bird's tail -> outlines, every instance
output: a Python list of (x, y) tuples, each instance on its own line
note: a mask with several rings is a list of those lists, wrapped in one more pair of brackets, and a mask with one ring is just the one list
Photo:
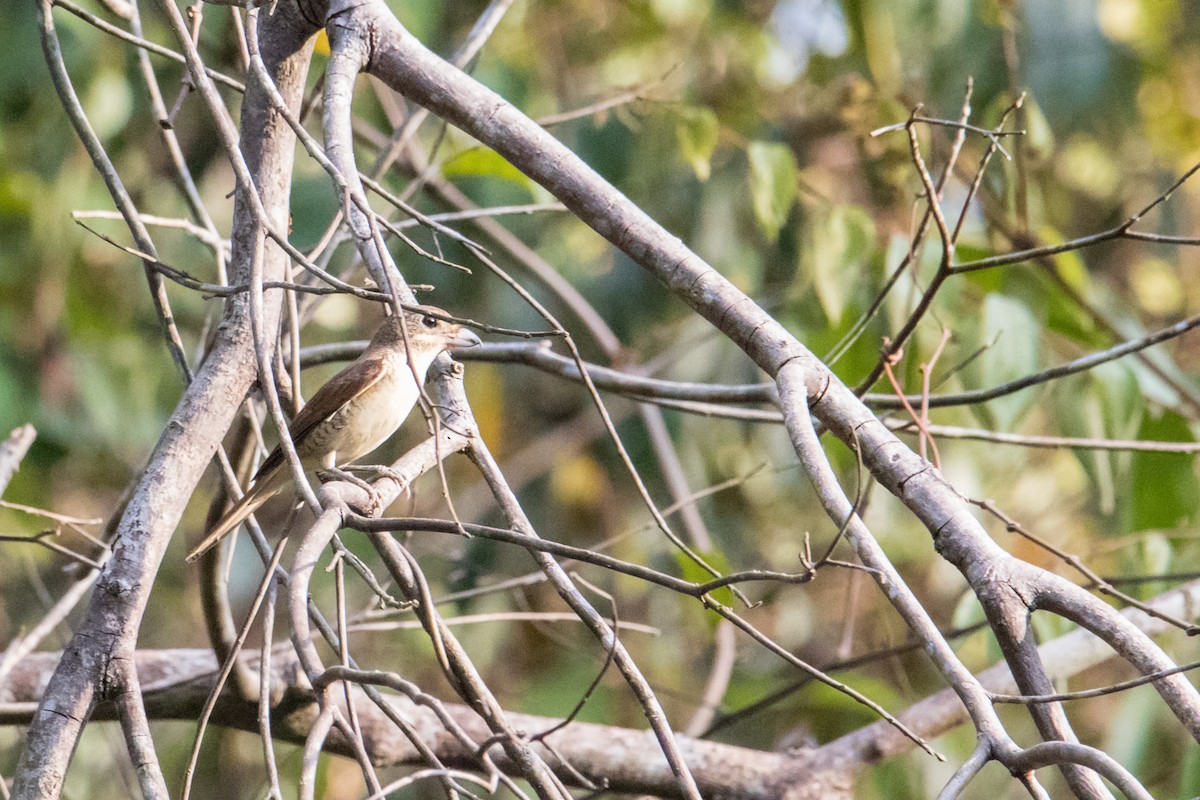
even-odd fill
[(234, 504), (208, 532), (202, 541), (186, 557), (187, 562), (193, 562), (216, 545), (229, 534), (237, 529), (242, 522), (279, 491), (280, 487), (276, 485), (277, 481), (261, 479)]

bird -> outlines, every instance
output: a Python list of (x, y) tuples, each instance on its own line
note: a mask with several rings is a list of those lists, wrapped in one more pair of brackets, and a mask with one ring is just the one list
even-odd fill
[[(325, 383), (299, 412), (288, 428), (298, 457), (306, 469), (327, 468), (352, 462), (376, 449), (396, 431), (415, 406), (431, 362), (443, 351), (480, 345), (481, 341), (474, 332), (442, 318), (449, 314), (434, 306), (419, 306), (385, 318), (360, 356)], [(191, 563), (216, 545), (265, 502), (288, 487), (294, 477), (280, 447), (276, 446), (262, 463), (246, 493), (221, 517), (185, 559)]]

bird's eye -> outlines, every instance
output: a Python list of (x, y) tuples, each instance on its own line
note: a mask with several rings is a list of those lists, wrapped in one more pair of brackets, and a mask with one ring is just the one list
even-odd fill
[(425, 327), (431, 329), (435, 328), (438, 322), (437, 319), (431, 316), (424, 316), (421, 320), (421, 324)]

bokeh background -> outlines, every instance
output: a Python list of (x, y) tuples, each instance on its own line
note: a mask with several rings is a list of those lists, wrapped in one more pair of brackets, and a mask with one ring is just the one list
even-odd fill
[[(1020, 90), (1028, 93), (1005, 158), (996, 156), (966, 221), (960, 259), (1007, 252), (1028, 241), (1061, 242), (1119, 225), (1200, 159), (1200, 3), (1183, 0), (905, 0), (633, 0), (518, 0), (471, 71), (535, 119), (625, 97), (625, 101), (553, 126), (555, 135), (791, 328), (818, 356), (833, 353), (909, 247), (920, 185), (902, 132), (870, 136), (923, 104), (923, 114), (955, 119), (972, 80), (972, 123), (992, 127)], [(21, 7), (0, 30), (0, 434), (29, 421), (39, 437), (4, 499), (79, 517), (109, 518), (146, 458), (181, 391), (136, 260), (77, 226), (71, 212), (113, 207), (49, 84), (31, 8)], [(1051, 266), (1019, 265), (956, 278), (946, 286), (897, 370), (910, 391), (945, 329), (952, 334), (934, 378), (940, 392), (992, 386), (1074, 358), (1200, 311), (1200, 250), (1120, 240), (1056, 257)], [(1200, 488), (1191, 456), (1079, 452), (941, 441), (942, 468), (966, 496), (991, 499), (1024, 525), (1111, 576), (1173, 575), (1194, 569)], [(685, 569), (651, 524), (581, 388), (519, 366), (471, 364), (467, 385), (487, 438), (544, 536), (579, 545), (610, 544), (613, 554), (682, 574)], [(698, 502), (719, 564), (795, 571), (806, 531), (819, 544), (832, 536), (779, 428), (665, 412), (693, 490), (727, 484)], [(762, 378), (747, 360), (634, 265), (567, 213), (505, 217), (505, 225), (567, 277), (619, 333), (629, 362), (679, 380), (751, 382)], [(934, 421), (1017, 433), (1193, 441), (1200, 406), (1130, 359), (981, 406), (935, 411)], [(144, 213), (186, 218), (129, 48), (58, 8), (66, 59), (90, 119)], [(906, 633), (864, 576), (830, 570), (808, 587), (754, 587), (751, 620), (794, 653), (820, 666), (904, 642)], [(462, 629), (468, 649), (507, 708), (554, 715), (569, 712), (605, 657), (576, 625), (494, 621)], [(691, 715), (711, 665), (713, 621), (695, 603), (623, 578), (583, 571), (619, 598), (620, 617), (659, 629), (625, 636), (675, 720)], [(1072, 706), (1082, 738), (1113, 753), (1159, 796), (1200, 795), (1200, 754), (1148, 688)], [(872, 496), (867, 521), (941, 625), (965, 626), (981, 618), (961, 579), (935, 555), (928, 535), (884, 492)], [(713, 732), (716, 739), (769, 749), (830, 740), (873, 720), (866, 710), (827, 688), (809, 686)], [(142, 631), (142, 647), (205, 646), (193, 572), (181, 557), (200, 532), (215, 478), (198, 491), (163, 570)], [(78, 573), (78, 565), (34, 545), (0, 542), (0, 642), (28, 629)], [(428, 123), (422, 136), (443, 174), (483, 206), (546, 202), (550, 196), (469, 138)], [(498, 326), (545, 327), (514, 293), (480, 268), (468, 276), (395, 249), (409, 282), (434, 284), (429, 301)], [(410, 542), (442, 596), (530, 573), (527, 555), (499, 545), (431, 537)], [(862, 380), (917, 298), (940, 255), (931, 242), (868, 327), (832, 364), (850, 385)], [(193, 173), (221, 231), (228, 233), (233, 181), (200, 101), (187, 99), (174, 123)], [(860, 797), (929, 797), (975, 744), (965, 729), (937, 741), (950, 765), (917, 754), (891, 760), (862, 779)], [(941, 686), (922, 657), (909, 653), (837, 674), (895, 711)], [(249, 736), (210, 732), (199, 784), (249, 798), (262, 793), (258, 749)], [(398, 15), (430, 48), (447, 55), (466, 34), (484, 2), (390, 2)], [(801, 678), (779, 659), (743, 640), (718, 720)], [(121, 750), (115, 729), (92, 725), (79, 750), (67, 794), (121, 797), (133, 789), (112, 781)], [(299, 247), (314, 245), (339, 202), (323, 172), (298, 149), (291, 235)], [(364, 631), (357, 642), (363, 661), (390, 665), (449, 699), (419, 633)], [(344, 297), (321, 304), (304, 343), (364, 338), (379, 313)], [(660, 505), (671, 504), (634, 405), (608, 397), (624, 440)], [(173, 286), (170, 293), (189, 353), (198, 354), (222, 303)], [(1188, 183), (1140, 226), (1160, 233), (1200, 237), (1199, 191)], [(217, 276), (211, 252), (181, 231), (153, 230), (163, 260), (208, 281)], [(201, 46), (210, 66), (240, 73), (229, 10), (212, 6), (205, 11)], [(447, 611), (561, 610), (545, 586), (459, 599)], [(583, 711), (584, 719), (637, 726), (641, 715), (618, 678), (609, 675)], [(470, 468), (455, 464), (450, 474), (463, 518), (497, 522)], [(1157, 367), (1194, 388), (1200, 353), (1187, 337), (1155, 351)], [(194, 730), (184, 722), (156, 725), (168, 774), (180, 775)], [(587, 358), (604, 355), (545, 288), (503, 255), (499, 259), (574, 331)], [(946, 201), (954, 209), (988, 142), (969, 135)], [(323, 769), (327, 798), (357, 796), (355, 767), (332, 760)], [(1023, 557), (1070, 575), (1052, 556), (988, 521), (999, 542)], [(364, 125), (387, 131), (386, 107), (365, 80), (356, 107)], [(967, 663), (981, 669), (999, 656), (983, 631), (957, 640)], [(0, 507), (0, 534), (35, 534), (54, 522)], [(924, 157), (936, 173), (944, 166), (953, 133), (923, 130)], [(1008, 776), (987, 771), (968, 797), (1021, 796)], [(0, 774), (10, 776), (20, 748), (19, 731), (0, 731)], [(436, 481), (419, 484), (410, 505), (419, 513), (441, 513)], [(854, 458), (836, 443), (826, 445), (852, 492), (857, 479)], [(1074, 689), (1129, 677), (1111, 664), (1073, 680)], [(172, 102), (182, 69), (161, 59), (155, 66)], [(244, 599), (257, 580), (251, 563), (232, 576)], [(152, 8), (145, 9), (148, 38), (171, 44)], [(411, 425), (386, 452), (395, 455), (422, 434)], [(1127, 589), (1148, 598), (1171, 584), (1158, 579)], [(1021, 711), (1004, 712), (1015, 732), (1030, 735)], [(126, 243), (120, 222), (88, 223)], [(1196, 647), (1169, 640), (1178, 659), (1196, 658)], [(1067, 629), (1052, 621), (1039, 630), (1047, 638)], [(300, 754), (280, 748), (284, 771)]]

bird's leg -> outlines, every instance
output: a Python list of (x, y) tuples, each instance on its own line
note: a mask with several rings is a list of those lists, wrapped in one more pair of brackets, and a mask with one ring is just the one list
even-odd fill
[(355, 472), (365, 476), (369, 476), (368, 480), (375, 481), (386, 478), (396, 482), (403, 494), (409, 494), (409, 487), (407, 479), (399, 472), (385, 465), (348, 465), (343, 468), (351, 472)]
[(389, 467), (381, 465), (345, 465), (341, 468), (329, 468), (318, 473), (318, 477), (324, 480), (343, 480), (349, 482), (365, 491), (371, 499), (365, 511), (368, 516), (374, 516), (383, 511), (383, 504), (378, 492), (368, 481), (352, 473), (369, 476), (369, 480), (378, 480), (382, 478), (387, 478), (395, 481), (406, 495), (409, 491), (408, 483), (402, 475)]
[(352, 484), (362, 490), (368, 495), (369, 501), (361, 511), (367, 516), (377, 516), (382, 510), (382, 502), (376, 489), (369, 483), (346, 470), (335, 467), (331, 467), (317, 472), (317, 476), (322, 482), (339, 481), (344, 481)]

